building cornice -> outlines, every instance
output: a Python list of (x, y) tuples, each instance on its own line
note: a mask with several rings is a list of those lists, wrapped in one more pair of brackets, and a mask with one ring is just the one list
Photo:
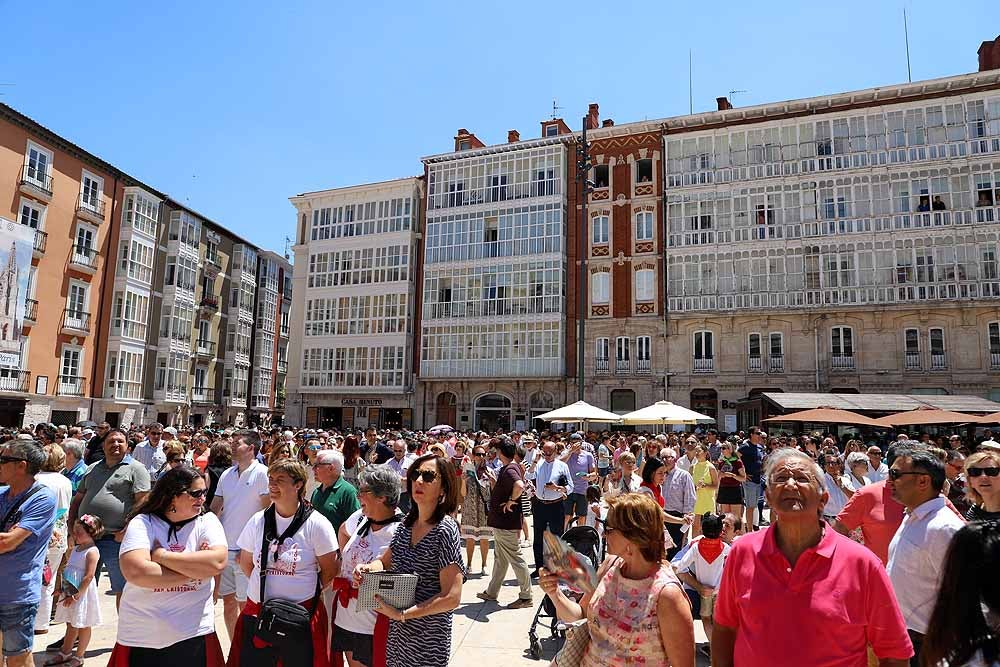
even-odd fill
[(518, 151), (561, 144), (568, 145), (576, 142), (577, 138), (575, 134), (565, 134), (554, 137), (545, 137), (536, 139), (499, 144), (473, 149), (428, 156), (421, 158), (422, 162), (427, 165), (437, 163)]

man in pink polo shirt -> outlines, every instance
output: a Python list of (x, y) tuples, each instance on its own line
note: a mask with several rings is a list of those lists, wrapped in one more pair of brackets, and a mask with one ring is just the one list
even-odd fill
[[(886, 570), (873, 553), (833, 530), (818, 518), (828, 498), (822, 483), (823, 473), (809, 456), (794, 449), (781, 449), (770, 455), (765, 472), (768, 504), (777, 519), (765, 530), (746, 535), (735, 542), (725, 566), (716, 601), (712, 645), (714, 667), (801, 667), (808, 664), (829, 667), (867, 667), (867, 646), (871, 645), (881, 667), (905, 667), (914, 652)], [(794, 646), (786, 644), (794, 636)]]

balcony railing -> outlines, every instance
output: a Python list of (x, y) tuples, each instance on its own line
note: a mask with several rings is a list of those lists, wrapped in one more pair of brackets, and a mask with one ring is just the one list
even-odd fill
[(764, 369), (763, 362), (763, 358), (760, 356), (749, 356), (747, 368), (748, 372), (753, 373), (762, 373)]
[(631, 373), (631, 359), (616, 359), (615, 364), (615, 374), (618, 375), (628, 374)]
[(714, 358), (695, 358), (693, 361), (693, 368), (694, 372), (714, 372)]
[(990, 362), (991, 370), (1000, 370), (1000, 351), (994, 351), (990, 350)]
[(192, 402), (197, 403), (208, 403), (213, 402), (214, 388), (208, 387), (193, 387), (192, 392)]
[(100, 195), (95, 198), (89, 198), (83, 193), (79, 194), (76, 210), (78, 215), (83, 218), (99, 223), (103, 222), (105, 218), (105, 203)]
[(0, 370), (0, 391), (15, 392), (20, 392), (25, 393), (30, 391), (30, 380), (31, 372), (26, 370), (5, 368)]
[(77, 332), (90, 333), (90, 313), (71, 309), (65, 309), (63, 318), (62, 329), (70, 333)]
[(70, 259), (70, 264), (88, 271), (96, 270), (96, 264), (97, 252), (94, 248), (87, 246), (74, 245), (71, 252)]
[(905, 355), (904, 364), (905, 370), (921, 370), (921, 362), (919, 353), (915, 352), (906, 352)]
[(290, 326), (280, 326), (279, 329), (279, 335), (285, 338), (289, 338), (290, 334)]
[(288, 365), (286, 360), (280, 360), (280, 358), (277, 362), (277, 373), (282, 374), (287, 374)]
[(609, 359), (605, 358), (596, 358), (595, 361), (595, 374), (600, 375), (609, 375)]
[(251, 397), (251, 403), (250, 407), (257, 409), (266, 409), (270, 408), (270, 397), (266, 395), (255, 395)]
[(51, 199), (53, 192), (53, 179), (42, 170), (32, 167), (28, 162), (23, 165), (19, 187), (23, 191), (26, 189), (33, 194), (38, 194), (42, 195), (47, 199)]
[(41, 230), (35, 229), (34, 233), (33, 256), (38, 257), (44, 254), (47, 246), (47, 233)]
[(773, 355), (768, 358), (768, 372), (773, 373), (782, 373), (784, 369), (783, 355)]
[(200, 306), (206, 310), (217, 311), (219, 307), (219, 297), (212, 295), (206, 295), (201, 298), (200, 302)]
[(33, 323), (37, 322), (38, 301), (33, 299), (26, 299), (26, 302), (24, 318), (25, 322), (29, 322)]
[(831, 368), (835, 371), (849, 371), (855, 369), (855, 357), (852, 355), (833, 355), (831, 358)]
[(651, 360), (647, 358), (640, 358), (636, 360), (636, 374), (647, 375), (651, 373)]
[(218, 253), (206, 253), (205, 257), (205, 261), (212, 264), (221, 269), (221, 260)]
[(931, 365), (930, 367), (932, 371), (945, 370), (947, 367), (947, 361), (945, 353), (931, 353)]
[(214, 341), (206, 340), (197, 340), (195, 344), (195, 351), (198, 356), (203, 357), (214, 357), (216, 344)]
[(74, 396), (83, 396), (86, 382), (86, 378), (79, 376), (59, 375), (57, 382), (57, 390), (59, 395)]

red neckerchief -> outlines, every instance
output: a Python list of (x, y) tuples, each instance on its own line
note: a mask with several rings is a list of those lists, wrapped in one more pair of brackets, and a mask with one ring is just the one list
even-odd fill
[(714, 539), (702, 537), (698, 542), (698, 551), (704, 560), (709, 564), (713, 563), (722, 553), (723, 549), (723, 543), (720, 537)]
[(663, 507), (665, 502), (659, 487), (656, 485), (643, 482), (640, 486), (647, 488), (652, 492), (655, 499), (661, 508)]

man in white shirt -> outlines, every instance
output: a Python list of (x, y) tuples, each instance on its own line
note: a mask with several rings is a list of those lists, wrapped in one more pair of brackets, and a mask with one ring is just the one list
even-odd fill
[(684, 447), (684, 453), (677, 461), (676, 466), (683, 471), (690, 473), (691, 469), (696, 462), (697, 464), (697, 455), (695, 449), (698, 444), (697, 438), (689, 437), (686, 441)]
[(573, 482), (569, 468), (565, 462), (557, 459), (555, 442), (546, 441), (541, 448), (542, 461), (535, 466), (535, 496), (532, 500), (534, 570), (531, 574), (532, 578), (538, 578), (538, 570), (543, 564), (542, 553), (544, 531), (548, 530), (556, 535), (561, 535), (564, 529), (565, 519), (564, 502), (573, 489)]
[(410, 497), (406, 490), (406, 478), (408, 469), (416, 457), (407, 452), (407, 448), (406, 441), (402, 439), (388, 442), (392, 449), (393, 457), (385, 464), (400, 477), (401, 489), (398, 504), (399, 509), (405, 514), (409, 512), (410, 508)]
[(246, 600), (248, 582), (238, 563), (240, 551), (238, 540), (244, 528), (254, 514), (270, 505), (268, 486), (267, 467), (255, 460), (261, 445), (260, 434), (254, 431), (245, 430), (234, 433), (233, 459), (235, 464), (221, 474), (210, 510), (221, 519), (228, 543), (228, 563), (221, 576), (219, 591), (224, 603), (224, 619), (230, 639), (232, 639), (236, 623)]
[(136, 445), (131, 453), (132, 458), (142, 464), (153, 480), (167, 460), (162, 447), (163, 425), (155, 421), (147, 427), (147, 439)]
[(889, 468), (883, 460), (883, 455), (881, 449), (874, 445), (868, 448), (867, 453), (869, 460), (869, 474), (868, 476), (872, 483), (876, 483), (885, 480), (888, 476), (888, 472)]
[(944, 466), (940, 459), (918, 445), (913, 447), (900, 447), (889, 471), (888, 486), (893, 497), (905, 506), (906, 514), (889, 547), (887, 570), (891, 581), (914, 648), (914, 655), (910, 664), (915, 667), (919, 666), (922, 643), (938, 593), (944, 559), (953, 535), (964, 526), (964, 522), (946, 504), (946, 500), (941, 494), (945, 479)]

